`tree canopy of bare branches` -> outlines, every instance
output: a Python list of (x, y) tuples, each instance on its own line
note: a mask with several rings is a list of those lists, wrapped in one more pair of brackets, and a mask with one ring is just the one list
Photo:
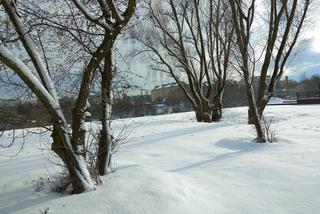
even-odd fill
[(150, 22), (146, 33), (138, 34), (134, 37), (144, 45), (144, 52), (152, 61), (152, 68), (154, 71), (165, 72), (175, 80), (191, 103), (195, 111), (197, 120), (203, 122), (219, 121), (222, 113), (222, 98), (229, 65), (229, 59), (233, 34), (233, 29), (229, 15), (229, 8), (227, 2), (222, 0), (189, 1), (183, 0), (175, 1), (170, 0), (156, 2), (152, 1), (145, 1), (145, 9), (150, 17)]

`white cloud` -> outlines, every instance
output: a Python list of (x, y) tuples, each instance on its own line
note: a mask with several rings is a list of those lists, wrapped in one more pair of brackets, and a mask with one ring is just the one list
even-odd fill
[(320, 53), (320, 15), (319, 11), (320, 5), (320, 0), (313, 0), (313, 4), (308, 17), (308, 21), (305, 26), (305, 32), (303, 33), (303, 37), (304, 39), (308, 39), (312, 41), (310, 47), (313, 52)]

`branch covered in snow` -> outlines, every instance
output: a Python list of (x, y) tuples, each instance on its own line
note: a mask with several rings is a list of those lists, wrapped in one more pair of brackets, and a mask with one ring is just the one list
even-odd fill
[(113, 26), (102, 19), (102, 17), (98, 17), (93, 14), (82, 4), (80, 0), (72, 0), (76, 6), (88, 20), (110, 31), (113, 31)]
[(36, 95), (49, 110), (60, 119), (64, 122), (66, 121), (58, 103), (53, 97), (46, 89), (43, 85), (39, 80), (32, 72), (18, 57), (14, 55), (14, 53), (4, 46), (0, 40), (0, 61), (13, 70), (24, 82)]
[(22, 43), (24, 47), (32, 61), (39, 75), (43, 85), (51, 95), (55, 101), (58, 101), (58, 97), (53, 83), (48, 71), (43, 60), (42, 60), (38, 51), (36, 50), (35, 45), (26, 30), (17, 11), (16, 5), (15, 3), (14, 5), (12, 0), (4, 0), (1, 2), (4, 7), (6, 12), (14, 26), (16, 31), (19, 35)]

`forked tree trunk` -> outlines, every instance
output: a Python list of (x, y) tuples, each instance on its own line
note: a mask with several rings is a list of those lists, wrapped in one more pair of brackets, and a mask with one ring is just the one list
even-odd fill
[(256, 141), (259, 142), (263, 143), (266, 142), (266, 137), (265, 132), (263, 127), (261, 118), (258, 111), (256, 103), (254, 99), (255, 99), (252, 87), (248, 85), (247, 90), (247, 96), (249, 108), (248, 113), (249, 111), (249, 118), (248, 122), (253, 122), (253, 124), (255, 127), (256, 132), (257, 136)]
[(264, 111), (266, 107), (269, 100), (269, 98), (266, 102), (266, 100), (262, 100), (257, 103), (258, 111), (260, 118), (262, 118), (263, 114)]
[(115, 69), (113, 63), (112, 48), (112, 44), (110, 44), (110, 48), (106, 54), (105, 58), (104, 69), (101, 73), (101, 101), (102, 113), (101, 118), (102, 128), (100, 131), (100, 135), (98, 152), (97, 159), (97, 168), (100, 175), (105, 175), (107, 172), (107, 168), (110, 167), (111, 159), (111, 154), (113, 139), (111, 134), (110, 125), (112, 106), (112, 80), (115, 73)]
[[(258, 101), (257, 104), (257, 108), (260, 119), (261, 117), (262, 119), (263, 113), (266, 107), (268, 102), (264, 101)], [(249, 108), (248, 113), (248, 124), (254, 124), (254, 113), (251, 112)]]
[(85, 160), (82, 155), (79, 155), (74, 152), (71, 146), (71, 135), (65, 132), (67, 126), (59, 125), (54, 125), (52, 136), (53, 140), (52, 149), (62, 160), (66, 166), (68, 170), (73, 188), (73, 193), (78, 194), (84, 191), (89, 190), (94, 190), (94, 185), (91, 179), (90, 174), (87, 168)]

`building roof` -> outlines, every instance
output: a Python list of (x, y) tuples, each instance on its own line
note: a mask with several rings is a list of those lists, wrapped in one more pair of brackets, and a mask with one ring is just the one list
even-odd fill
[(154, 90), (164, 88), (169, 88), (178, 86), (179, 85), (175, 82), (171, 82), (173, 83), (168, 83), (160, 85), (156, 85), (154, 89)]

